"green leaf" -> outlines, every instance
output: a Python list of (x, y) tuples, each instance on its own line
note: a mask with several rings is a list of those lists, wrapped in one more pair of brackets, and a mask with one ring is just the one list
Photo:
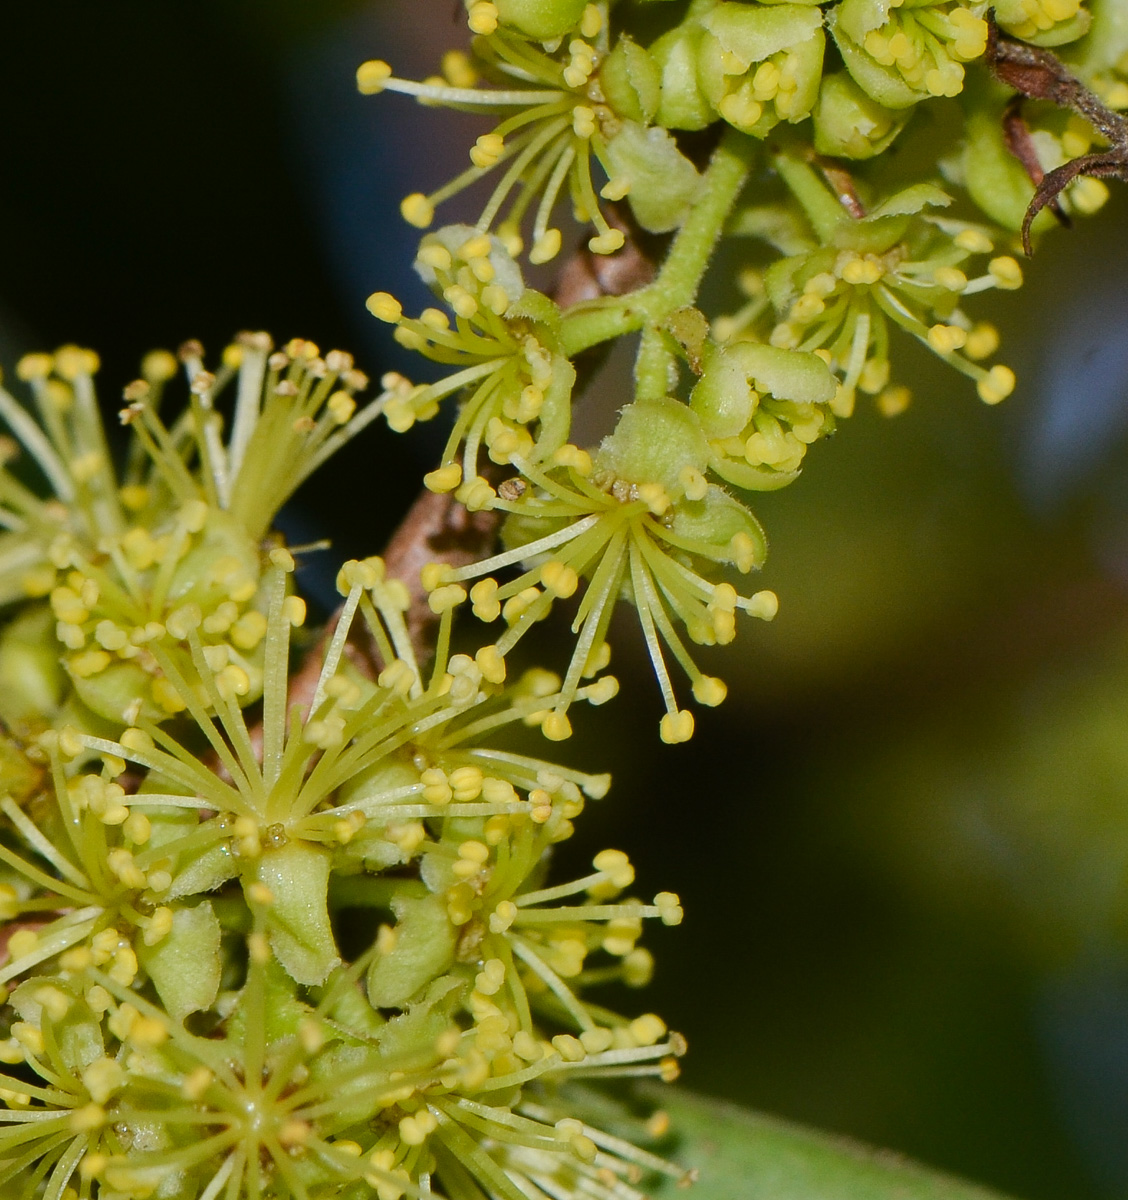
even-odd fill
[[(667, 1112), (680, 1144), (672, 1155), (680, 1165), (698, 1170), (699, 1180), (688, 1194), (693, 1200), (1005, 1200), (1000, 1194), (922, 1167), (891, 1153), (807, 1129), (723, 1102), (671, 1089), (645, 1088), (642, 1094)], [(688, 1195), (670, 1178), (650, 1190), (651, 1200), (674, 1200)]]

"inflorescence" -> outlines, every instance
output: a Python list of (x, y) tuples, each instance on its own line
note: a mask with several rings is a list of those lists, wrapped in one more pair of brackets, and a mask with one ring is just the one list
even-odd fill
[[(382, 59), (361, 65), (358, 86), (490, 116), (463, 172), (434, 194), (407, 196), (402, 214), (423, 233), (415, 265), (436, 303), (413, 317), (386, 291), (367, 302), (400, 344), (442, 366), (437, 382), (386, 374), (374, 400), (350, 356), (297, 338), (276, 349), (266, 334), (240, 334), (211, 369), (198, 342), (148, 355), (119, 412), (122, 431), (104, 428), (94, 387), (98, 356), (74, 346), (20, 360), (16, 393), (0, 391), (0, 602), (8, 618), (0, 633), (0, 1189), (18, 1200), (642, 1200), (648, 1177), (689, 1178), (654, 1150), (668, 1124), (598, 1093), (601, 1079), (675, 1078), (686, 1041), (654, 1014), (627, 1017), (589, 998), (600, 984), (645, 985), (654, 963), (639, 941), (644, 921), (681, 922), (676, 894), (638, 898), (628, 855), (605, 848), (578, 880), (550, 883), (549, 854), (610, 781), (523, 751), (520, 730), (567, 739), (572, 705), (614, 700), (608, 627), (621, 600), (633, 606), (663, 698), (662, 740), (685, 742), (695, 726), (670, 677), (672, 657), (700, 705), (721, 704), (727, 689), (688, 649), (730, 644), (740, 615), (772, 620), (776, 594), (745, 585), (768, 551), (748, 494), (787, 487), (865, 393), (890, 417), (910, 403), (891, 366), (901, 330), (972, 381), (982, 402), (997, 404), (1016, 386), (978, 297), (1022, 285), (1019, 236), (1100, 207), (1122, 160), (1099, 152), (1128, 104), (1128, 42), (1108, 0), (1021, 0), (995, 5), (844, 0), (826, 5), (707, 0), (628, 7), (584, 0), (464, 0), (472, 41), (423, 83), (399, 79)], [(497, 518), (500, 544), (480, 559), (442, 557), (405, 579), (389, 555), (344, 563), (336, 580), (341, 606), (317, 640), (293, 577), (300, 554), (272, 527), (281, 505), (341, 446), (381, 415), (395, 432), (448, 417), (446, 447), (424, 485), (452, 505)], [(637, 334), (634, 382), (602, 438), (582, 446), (572, 418), (598, 350)], [(510, 678), (510, 653), (557, 604), (575, 600), (572, 647), (560, 674), (538, 666)], [(489, 177), (494, 183), (475, 224), (430, 228), (441, 202)], [(569, 216), (585, 231), (552, 296), (525, 281), (565, 249)], [(918, 133), (941, 178), (891, 179), (886, 150), (920, 162)], [(492, 631), (460, 653), (455, 624), (466, 608)], [(705, 313), (697, 298), (718, 246), (716, 301)], [(1001, 63), (1033, 62), (1011, 95)], [(1085, 103), (1052, 104), (1063, 87)]]
[[(770, 591), (740, 591), (733, 576), (761, 567), (767, 546), (745, 493), (779, 488), (798, 478), (808, 449), (853, 413), (859, 391), (889, 417), (906, 410), (912, 393), (892, 372), (899, 329), (972, 381), (982, 402), (996, 405), (1015, 389), (1014, 373), (992, 359), (1000, 335), (974, 311), (983, 292), (1021, 287), (1016, 235), (1040, 173), (1087, 152), (1100, 135), (1079, 116), (1045, 104), (1018, 115), (984, 60), (1001, 35), (1078, 50), (1075, 69), (1115, 102), (1122, 57), (1085, 39), (1092, 17), (1077, 0), (998, 5), (993, 28), (982, 7), (950, 2), (896, 6), (849, 0), (828, 6), (692, 0), (635, 29), (613, 5), (565, 0), (466, 0), (471, 47), (445, 56), (442, 75), (419, 83), (398, 78), (384, 60), (367, 61), (357, 72), (362, 93), (401, 92), (425, 104), (495, 115), (497, 122), (471, 149), (472, 166), (434, 194), (408, 196), (402, 208), (409, 223), (428, 230), (442, 201), (492, 175), (498, 179), (475, 225), (448, 225), (424, 234), (415, 266), (439, 303), (412, 317), (389, 293), (374, 292), (367, 305), (402, 344), (447, 368), (439, 381), (417, 385), (398, 375), (385, 379), (387, 423), (401, 432), (457, 403), (444, 454), (425, 484), (471, 509), (502, 515), (505, 551), (473, 567), (433, 568), (426, 580), (436, 612), (469, 599), (477, 617), (506, 622), (496, 645), (505, 654), (556, 600), (581, 594), (561, 703), (541, 726), (549, 739), (568, 736), (567, 708), (585, 674), (605, 659), (607, 619), (622, 597), (634, 604), (665, 702), (662, 738), (683, 741), (694, 721), (677, 699), (664, 657), (678, 660), (699, 703), (719, 703), (725, 686), (699, 669), (684, 642), (729, 642), (736, 610), (770, 619), (777, 607)], [(635, 289), (562, 304), (526, 284), (522, 265), (552, 260), (564, 246), (560, 210), (565, 197), (595, 256), (655, 255), (653, 235), (674, 235)], [(642, 334), (634, 386), (611, 434), (599, 446), (572, 442), (573, 406), (583, 392), (582, 352), (636, 330)], [(915, 113), (944, 105), (964, 119), (939, 165), (942, 176), (892, 188), (879, 170), (885, 150), (935, 135)], [(692, 305), (721, 234), (750, 245), (750, 258), (733, 272), (743, 299), (727, 313), (707, 317)], [(1062, 193), (1061, 212), (1092, 212), (1108, 193), (1101, 180), (1081, 177)], [(702, 142), (698, 132), (713, 127), (722, 139)], [(1017, 120), (1033, 152), (1017, 145)]]

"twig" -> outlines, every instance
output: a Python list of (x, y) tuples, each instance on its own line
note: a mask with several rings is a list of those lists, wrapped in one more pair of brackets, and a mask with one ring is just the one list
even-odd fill
[[(1064, 188), (1080, 176), (1128, 179), (1128, 123), (1123, 116), (1108, 107), (1091, 91), (1071, 74), (1055, 55), (1046, 50), (1001, 38), (992, 12), (988, 14), (987, 62), (998, 79), (1027, 97), (1047, 101), (1082, 115), (1110, 144), (1108, 149), (1074, 158), (1035, 181), (1036, 189), (1023, 221), (1021, 233), (1026, 255), (1031, 255), (1030, 227), (1034, 219), (1043, 208), (1054, 204)], [(1030, 170), (1021, 154), (1016, 154), (1020, 161)]]

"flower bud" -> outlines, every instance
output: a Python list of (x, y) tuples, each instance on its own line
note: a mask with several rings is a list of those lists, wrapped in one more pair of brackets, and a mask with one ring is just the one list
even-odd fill
[(781, 120), (800, 121), (809, 114), (817, 99), (825, 44), (820, 10), (814, 6), (782, 4), (768, 6), (721, 2), (701, 19), (705, 30), (698, 52), (698, 78), (702, 91), (719, 114), (732, 125), (760, 138)]
[(649, 124), (657, 113), (662, 93), (662, 75), (659, 65), (650, 53), (624, 34), (601, 65), (599, 79), (607, 101), (617, 115), (625, 119)]
[(904, 126), (908, 116), (883, 107), (863, 91), (846, 72), (836, 72), (823, 78), (813, 116), (815, 148), (821, 154), (863, 160), (880, 154), (890, 145)]
[(614, 432), (602, 442), (599, 452), (601, 463), (619, 478), (635, 484), (659, 484), (672, 494), (680, 491), (680, 473), (688, 466), (703, 472), (709, 461), (710, 449), (697, 415), (687, 406), (673, 399), (664, 399), (636, 401), (623, 409)]
[(715, 111), (700, 88), (697, 69), (697, 56), (703, 31), (697, 22), (687, 22), (659, 38), (648, 50), (661, 71), (661, 96), (656, 118), (658, 124), (668, 129), (701, 130), (715, 121)]

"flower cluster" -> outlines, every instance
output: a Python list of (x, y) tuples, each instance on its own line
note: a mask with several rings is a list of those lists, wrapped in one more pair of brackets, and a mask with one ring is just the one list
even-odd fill
[[(458, 401), (445, 450), (425, 484), (473, 510), (502, 514), (504, 550), (474, 565), (435, 566), (425, 580), (436, 613), (468, 600), (479, 619), (506, 623), (495, 644), (503, 657), (557, 600), (581, 593), (560, 701), (541, 728), (552, 739), (568, 736), (567, 709), (585, 677), (608, 657), (604, 632), (621, 597), (634, 604), (666, 705), (661, 736), (672, 742), (688, 737), (694, 721), (678, 702), (663, 658), (669, 652), (685, 669), (698, 702), (719, 703), (725, 686), (697, 668), (682, 639), (707, 644), (732, 640), (734, 611), (770, 618), (777, 604), (770, 592), (737, 593), (735, 576), (763, 565), (766, 540), (742, 493), (780, 488), (798, 478), (810, 447), (852, 413), (860, 389), (888, 416), (905, 411), (911, 391), (894, 377), (895, 328), (906, 332), (971, 380), (984, 403), (997, 404), (1016, 387), (1010, 368), (988, 362), (999, 346), (995, 326), (964, 311), (965, 300), (991, 289), (1018, 289), (1024, 276), (1013, 251), (1038, 175), (1088, 150), (1097, 134), (1081, 117), (1044, 106), (1030, 116), (1030, 153), (1016, 141), (1005, 95), (985, 78), (965, 87), (998, 35), (1071, 48), (1089, 28), (1089, 12), (1076, 0), (997, 6), (995, 33), (981, 7), (950, 0), (890, 4), (849, 0), (827, 6), (696, 0), (654, 23), (621, 6), (572, 0), (467, 0), (471, 48), (445, 56), (442, 76), (417, 83), (397, 78), (384, 60), (367, 61), (357, 72), (362, 93), (400, 92), (425, 103), (496, 115), (497, 124), (471, 148), (472, 167), (431, 196), (408, 196), (403, 211), (410, 224), (427, 229), (440, 202), (496, 170), (501, 176), (476, 225), (443, 227), (424, 235), (415, 265), (441, 303), (413, 318), (386, 292), (370, 297), (370, 312), (395, 326), (398, 342), (452, 368), (438, 383), (386, 380), (388, 424), (401, 431)], [(674, 234), (656, 281), (563, 307), (523, 283), (522, 256), (535, 266), (555, 256), (564, 244), (553, 214), (566, 190), (595, 255), (655, 253), (642, 234)], [(634, 391), (602, 445), (574, 445), (571, 408), (582, 393), (577, 355), (635, 330), (642, 333)], [(943, 161), (944, 187), (928, 179), (895, 189), (865, 165), (911, 134), (914, 111), (957, 95), (965, 109), (964, 138)], [(769, 253), (736, 273), (746, 301), (727, 315), (709, 317), (692, 306), (713, 249), (723, 235), (756, 239)], [(1093, 212), (1108, 193), (1103, 182), (1079, 178), (1062, 194), (1062, 212)], [(1113, 51), (1086, 51), (1088, 77), (1112, 78), (1119, 66)], [(986, 213), (987, 222), (942, 213), (961, 189)], [(715, 127), (721, 136), (707, 163), (695, 133)], [(1115, 27), (1098, 8), (1098, 26), (1118, 45)], [(733, 166), (726, 202), (716, 180)], [(623, 247), (633, 223), (639, 244)]]
[[(546, 887), (542, 874), (547, 850), (569, 836), (587, 798), (603, 797), (609, 781), (496, 746), (504, 726), (542, 721), (559, 701), (560, 680), (537, 670), (509, 685), (497, 649), (451, 656), (447, 614), (431, 671), (422, 673), (402, 616), (411, 600), (379, 558), (344, 564), (337, 582), (344, 602), (309, 696), (290, 694), (290, 551), (275, 545), (263, 566), (263, 701), (255, 719), (223, 685), (223, 670), (206, 658), (194, 627), (183, 634), (183, 659), (166, 658), (167, 679), (187, 701), (182, 717), (156, 720), (138, 706), (120, 733), (65, 723), (7, 751), (28, 784), (1, 801), (0, 897), (6, 922), (0, 1132), (0, 1184), (13, 1193), (121, 1200), (379, 1195), (526, 1196), (531, 1190), (621, 1200), (650, 1172), (682, 1175), (674, 1165), (584, 1121), (581, 1080), (675, 1074), (685, 1042), (654, 1015), (625, 1019), (586, 999), (585, 988), (614, 980), (638, 987), (650, 978), (651, 956), (637, 945), (643, 920), (681, 921), (677, 896), (660, 892), (649, 904), (629, 896), (635, 873), (625, 853), (603, 850), (583, 879)], [(366, 632), (373, 665), (345, 651), (355, 625)]]
[[(368, 385), (348, 354), (335, 350), (322, 357), (316, 345), (296, 338), (277, 351), (265, 334), (243, 334), (228, 348), (216, 373), (206, 370), (198, 342), (185, 343), (179, 355), (188, 382), (188, 403), (169, 421), (160, 415), (179, 364), (167, 351), (146, 356), (142, 378), (127, 386), (120, 418), (132, 435), (119, 471), (94, 391), (97, 355), (75, 347), (23, 357), (16, 373), (30, 387), (38, 421), (8, 392), (0, 388), (0, 414), (53, 493), (45, 500), (15, 474), (18, 443), (8, 438), (0, 478), (0, 600), (26, 606), (0, 637), (0, 670), (5, 684), (0, 713), (10, 723), (55, 714), (75, 704), (116, 725), (133, 724), (140, 714), (157, 721), (185, 710), (191, 699), (172, 681), (192, 671), (189, 643), (219, 681), (220, 690), (248, 704), (261, 694), (266, 613), (262, 587), (267, 538), (275, 513), (306, 477), (383, 409), (380, 401), (358, 410), (355, 394)], [(228, 387), (236, 393), (228, 431), (217, 404)], [(305, 605), (293, 596), (287, 612), (300, 625)], [(36, 656), (34, 646), (59, 647)]]

